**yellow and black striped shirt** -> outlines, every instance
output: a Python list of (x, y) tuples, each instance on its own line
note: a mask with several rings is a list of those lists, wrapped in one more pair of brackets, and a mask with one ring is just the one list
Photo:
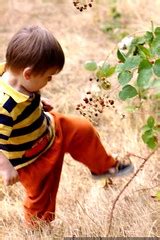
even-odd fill
[(10, 161), (13, 166), (18, 169), (27, 165), (34, 161), (51, 146), (54, 140), (54, 128), (51, 121), (50, 117), (44, 111), (40, 99), (40, 93), (34, 93), (30, 96), (25, 95), (17, 91), (6, 83), (4, 79), (0, 78), (0, 150)]

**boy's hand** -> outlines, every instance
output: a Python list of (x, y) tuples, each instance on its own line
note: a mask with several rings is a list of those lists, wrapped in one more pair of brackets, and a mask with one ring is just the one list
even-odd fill
[(50, 101), (46, 98), (41, 98), (41, 103), (42, 101), (44, 111), (47, 112), (51, 111), (53, 108), (53, 107), (50, 103)]
[(15, 184), (18, 180), (18, 173), (14, 168), (7, 158), (4, 155), (0, 154), (0, 176), (2, 177), (3, 183), (7, 186)]
[(8, 168), (4, 171), (1, 172), (2, 179), (4, 184), (7, 186), (15, 184), (17, 181), (18, 183), (18, 172), (12, 167), (13, 168)]

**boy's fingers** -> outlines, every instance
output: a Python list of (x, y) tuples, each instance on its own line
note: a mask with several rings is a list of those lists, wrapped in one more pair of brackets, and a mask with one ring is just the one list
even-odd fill
[(17, 175), (15, 179), (14, 178), (14, 183), (18, 182), (19, 181), (19, 177)]
[(12, 180), (10, 179), (5, 179), (4, 182), (5, 185), (8, 186), (12, 184)]
[(8, 186), (11, 185), (12, 185), (19, 181), (18, 174), (16, 177), (9, 179), (8, 178), (4, 179), (3, 178), (4, 185)]
[(14, 177), (11, 181), (11, 185), (16, 184), (14, 183), (18, 182), (18, 175)]
[(49, 105), (44, 105), (46, 106), (43, 106), (44, 111), (48, 111), (48, 112), (52, 110), (53, 108), (53, 107)]
[(4, 183), (6, 186), (9, 186), (14, 184), (15, 183), (14, 180), (5, 180)]

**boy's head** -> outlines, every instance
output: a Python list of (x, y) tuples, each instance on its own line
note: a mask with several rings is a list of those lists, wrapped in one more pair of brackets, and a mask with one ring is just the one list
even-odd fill
[(53, 75), (61, 71), (63, 67), (65, 59), (63, 51), (59, 43), (53, 35), (46, 29), (42, 27), (38, 26), (31, 26), (29, 27), (25, 27), (20, 30), (13, 36), (8, 45), (6, 55), (6, 70), (12, 71), (13, 75), (18, 76), (19, 81), (19, 85), (29, 92), (35, 92), (39, 90), (45, 86), (47, 82), (51, 80), (52, 76)]
[(53, 35), (46, 29), (42, 27), (38, 26), (32, 26), (30, 27), (25, 27), (20, 30), (13, 36), (8, 45), (6, 53), (6, 68), (17, 74), (23, 73), (25, 79), (30, 79), (30, 75), (35, 76), (33, 77), (39, 76), (43, 76), (45, 73), (45, 76), (49, 76), (48, 73), (52, 75), (57, 73), (61, 71), (63, 67), (65, 59), (63, 51), (59, 43)]

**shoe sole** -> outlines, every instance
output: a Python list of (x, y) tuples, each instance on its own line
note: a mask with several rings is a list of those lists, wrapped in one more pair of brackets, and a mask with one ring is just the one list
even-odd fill
[(132, 163), (130, 166), (125, 169), (120, 171), (120, 172), (113, 174), (109, 173), (98, 175), (92, 175), (92, 178), (96, 180), (100, 179), (109, 178), (113, 178), (126, 176), (134, 172), (134, 167)]

